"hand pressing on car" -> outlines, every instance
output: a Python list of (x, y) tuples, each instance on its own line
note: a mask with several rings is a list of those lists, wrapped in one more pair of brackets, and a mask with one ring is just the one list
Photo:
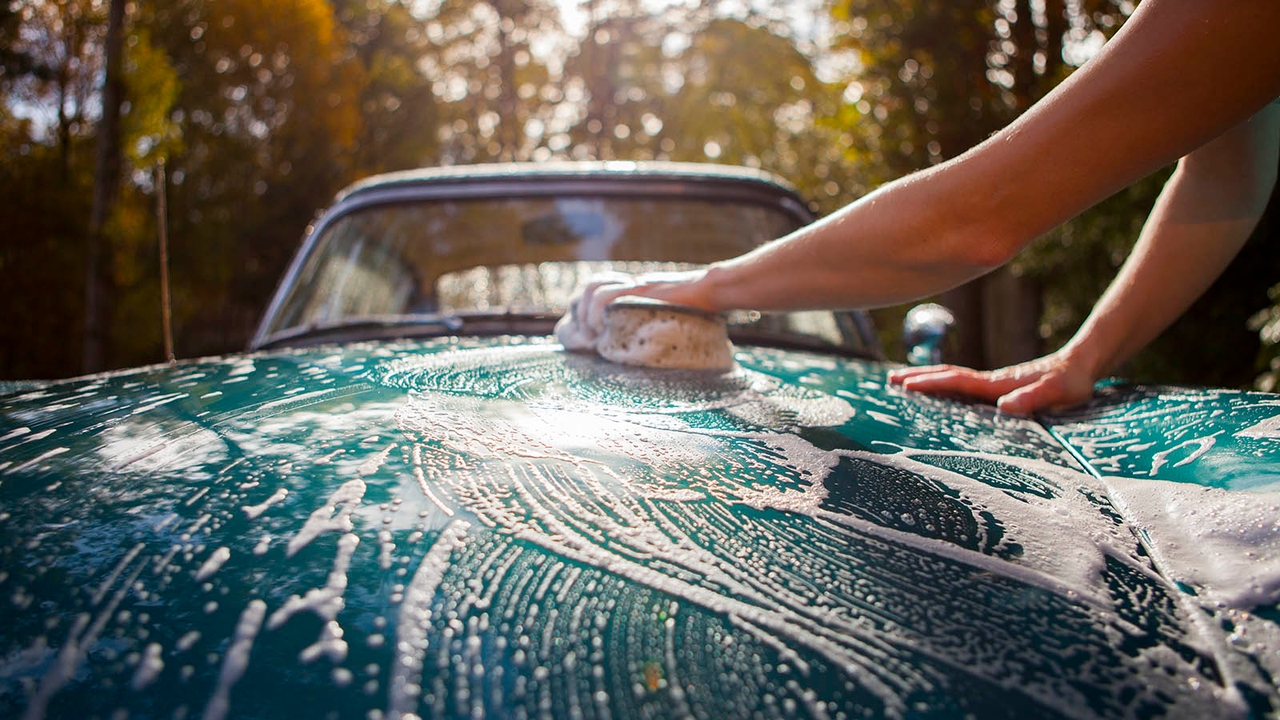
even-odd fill
[(980, 371), (952, 365), (942, 365), (902, 368), (890, 371), (888, 380), (908, 390), (947, 396), (961, 396), (995, 404), (1000, 411), (1011, 415), (1026, 416), (1041, 410), (1059, 410), (1084, 402), (1091, 397), (1094, 384), (1093, 375), (1082, 362), (1072, 358), (1069, 351), (1061, 351), (1031, 361), (991, 371)]

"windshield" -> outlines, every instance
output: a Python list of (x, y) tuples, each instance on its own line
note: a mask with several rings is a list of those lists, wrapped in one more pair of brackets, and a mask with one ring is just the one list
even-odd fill
[[(355, 325), (372, 321), (414, 323), (431, 317), (499, 314), (562, 314), (576, 288), (593, 276), (610, 270), (632, 273), (686, 269), (740, 254), (801, 227), (801, 219), (781, 209), (752, 203), (675, 197), (610, 197), (575, 196), (430, 200), (374, 206), (352, 211), (323, 226), (267, 329), (268, 335), (298, 335), (315, 328)], [(737, 313), (729, 319), (738, 333), (785, 342), (787, 338), (817, 340), (856, 352), (868, 352), (849, 318), (824, 311), (773, 315)]]

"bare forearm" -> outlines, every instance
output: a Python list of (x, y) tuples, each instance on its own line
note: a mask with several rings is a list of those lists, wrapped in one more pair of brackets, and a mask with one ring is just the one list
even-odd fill
[[(903, 302), (953, 287), (998, 266), (1031, 240), (1126, 185), (1182, 155), (1248, 117), (1280, 92), (1280, 45), (1273, 36), (1280, 23), (1280, 4), (1272, 0), (1147, 0), (1103, 52), (1023, 117), (972, 151), (941, 166), (890, 184), (819, 223), (749, 254), (717, 265), (680, 299), (713, 309), (750, 308), (773, 310), (824, 307), (872, 307)], [(1248, 68), (1225, 81), (1222, 76), (1225, 68)]]
[(1158, 200), (1130, 257), (1067, 349), (1099, 377), (1114, 370), (1162, 332), (1200, 296), (1232, 260), (1251, 233), (1261, 215), (1274, 184), (1280, 134), (1280, 107), (1272, 105), (1244, 124), (1232, 130), (1183, 159)]

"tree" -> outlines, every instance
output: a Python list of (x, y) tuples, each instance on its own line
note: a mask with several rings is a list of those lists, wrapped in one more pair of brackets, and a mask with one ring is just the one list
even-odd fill
[(561, 43), (558, 16), (554, 6), (545, 0), (489, 0), (482, 2), (443, 0), (426, 21), (427, 38), (436, 46), (436, 52), (423, 58), (434, 94), (438, 97), (440, 161), (446, 164), (530, 159), (546, 137), (546, 128), (553, 123), (553, 106), (562, 99), (550, 81), (550, 69), (533, 46)]
[(403, 3), (393, 0), (338, 0), (334, 5), (335, 15), (365, 76), (359, 99), (361, 121), (355, 143), (354, 167), (359, 175), (417, 167), (435, 162), (439, 149), (438, 128), (443, 114), (432, 89), (432, 82), (420, 65), (434, 58), (435, 48), (421, 22)]
[(356, 141), (362, 129), (361, 100), (367, 77), (332, 9), (325, 0), (282, 0), (265, 4), (251, 0), (224, 0), (217, 3), (183, 0), (142, 4), (138, 22), (166, 54), (182, 82), (169, 117), (182, 146), (168, 163), (173, 184), (169, 199), (174, 287), (174, 325), (179, 354), (222, 352), (240, 345), (252, 330), (271, 287), (281, 273), (309, 218), (354, 174), (357, 160)]
[(71, 170), (74, 139), (91, 133), (93, 118), (89, 113), (96, 95), (103, 58), (103, 39), (106, 23), (101, 3), (93, 0), (48, 0), (20, 5), (20, 29), (6, 54), (16, 71), (7, 89), (15, 100), (29, 112), (43, 112), (47, 115), (36, 120), (35, 131), (43, 133), (47, 127), (55, 138), (65, 179)]
[(119, 192), (121, 165), (120, 116), (124, 93), (122, 71), (122, 61), (125, 8), (125, 0), (110, 0), (104, 43), (104, 80), (101, 94), (102, 116), (97, 128), (97, 145), (93, 197), (89, 220), (86, 258), (85, 331), (82, 371), (89, 373), (104, 369), (111, 297), (111, 273), (105, 226)]
[[(16, 6), (4, 2), (0, 7), (0, 89), (7, 98), (16, 79), (30, 75), (35, 69), (34, 61), (30, 54), (23, 48), (19, 38), (19, 33), (23, 18)], [(0, 117), (8, 114), (8, 107), (0, 107)]]

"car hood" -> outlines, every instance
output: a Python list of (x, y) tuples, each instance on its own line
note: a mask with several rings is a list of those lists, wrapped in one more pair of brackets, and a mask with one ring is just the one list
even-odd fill
[[(1000, 416), (991, 408), (903, 392), (885, 383), (885, 365), (782, 350), (740, 349), (735, 371), (719, 374), (626, 368), (542, 342), (507, 338), (346, 345), (216, 358), (23, 388), (0, 399), (0, 714), (272, 716), (459, 715), (836, 715), (855, 711), (890, 717), (1180, 715), (1243, 715), (1275, 704), (1266, 643), (1280, 637), (1266, 609), (1277, 601), (1277, 513), (1270, 493), (1236, 494), (1221, 488), (1273, 483), (1276, 407), (1264, 396), (1114, 388), (1086, 410), (1041, 421)], [(1219, 429), (1191, 431), (1192, 407)], [(1203, 550), (1240, 555), (1205, 563)]]

